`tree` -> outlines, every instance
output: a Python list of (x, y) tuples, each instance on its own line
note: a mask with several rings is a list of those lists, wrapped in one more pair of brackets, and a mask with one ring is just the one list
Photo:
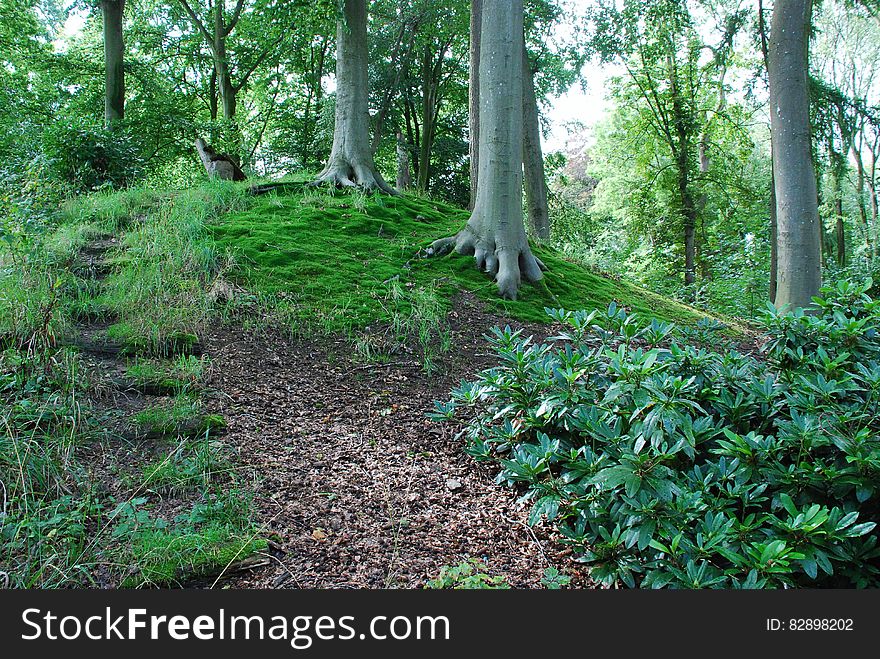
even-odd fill
[(524, 124), (523, 147), (523, 163), (526, 199), (527, 203), (527, 215), (531, 231), (538, 238), (548, 238), (550, 233), (550, 225), (548, 199), (548, 193), (541, 140), (540, 119), (534, 79), (535, 72), (524, 43), (523, 52), (523, 118)]
[(527, 241), (522, 208), (522, 167), (523, 129), (522, 121), (523, 93), (523, 0), (483, 0), (480, 42), (479, 82), (480, 86), (478, 190), (474, 209), (465, 227), (454, 236), (436, 240), (429, 249), (429, 254), (446, 255), (454, 248), (459, 254), (474, 255), (477, 266), (494, 276), (500, 295), (507, 299), (515, 299), (522, 279), (535, 282), (542, 278), (542, 263), (532, 254)]
[[(193, 26), (202, 37), (211, 54), (213, 69), (212, 83), (218, 94), (223, 118), (232, 122), (236, 116), (238, 96), (256, 70), (271, 56), (279, 53), (281, 45), (291, 30), (292, 18), (279, 12), (291, 12), (297, 9), (303, 10), (301, 4), (295, 2), (271, 3), (261, 7), (251, 7), (248, 13), (245, 0), (237, 0), (230, 14), (226, 11), (225, 0), (210, 1), (206, 12), (193, 0), (178, 0)], [(246, 15), (260, 25), (242, 39), (246, 44), (240, 57), (234, 59), (229, 51), (229, 39)], [(234, 80), (236, 72), (238, 80)]]
[(125, 91), (123, 26), (123, 16), (125, 4), (125, 0), (101, 0), (105, 62), (105, 99), (104, 120), (106, 129), (112, 128), (114, 123), (124, 118)]
[(701, 127), (705, 119), (699, 108), (705, 90), (713, 85), (712, 77), (720, 77), (716, 65), (700, 68), (699, 63), (701, 52), (706, 46), (701, 39), (686, 0), (625, 0), (619, 10), (612, 6), (602, 6), (593, 18), (614, 35), (596, 32), (597, 51), (605, 60), (618, 59), (624, 66), (631, 81), (631, 93), (638, 104), (646, 106), (649, 111), (646, 115), (651, 129), (665, 146), (675, 177), (676, 214), (680, 223), (681, 239), (684, 250), (684, 284), (691, 287), (696, 281), (697, 230), (699, 221), (695, 186), (701, 175), (697, 166), (698, 143)]
[(813, 163), (809, 111), (808, 61), (812, 0), (776, 0), (773, 10), (768, 48), (768, 74), (770, 90), (772, 153), (777, 209), (777, 289), (775, 303), (776, 307), (807, 308), (820, 289), (821, 281), (820, 226), (819, 220), (816, 175)]
[(366, 0), (344, 0), (343, 14), (337, 22), (337, 44), (336, 75), (337, 81), (335, 122), (333, 144), (328, 162), (315, 181), (345, 186), (359, 186), (368, 190), (378, 189), (395, 195), (395, 190), (385, 182), (374, 163), (370, 141), (370, 121), (368, 105), (368, 78), (367, 13)]
[(469, 209), (473, 210), (476, 200), (478, 181), (478, 167), (479, 159), (478, 148), (479, 140), (480, 92), (479, 81), (480, 43), (482, 24), (482, 0), (471, 0), (471, 9), (469, 29), (470, 40), (469, 49), (469, 120), (470, 194)]

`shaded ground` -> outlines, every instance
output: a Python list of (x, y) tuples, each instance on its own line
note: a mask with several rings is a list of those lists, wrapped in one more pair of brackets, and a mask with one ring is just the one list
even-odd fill
[[(538, 587), (545, 568), (553, 565), (572, 577), (571, 587), (590, 586), (585, 569), (572, 561), (546, 528), (527, 526), (528, 505), (517, 504), (517, 490), (494, 483), (494, 471), (468, 457), (451, 429), (426, 419), (436, 400), (446, 400), (454, 385), (492, 363), (484, 333), (510, 321), (488, 312), (485, 303), (469, 293), (458, 296), (448, 317), (453, 351), (436, 357), (436, 370), (428, 375), (413, 354), (394, 355), (388, 363), (368, 363), (354, 357), (350, 339), (292, 340), (278, 334), (244, 331), (238, 324), (218, 325), (204, 335), (198, 349), (209, 358), (210, 371), (201, 394), (209, 412), (220, 414), (229, 425), (221, 440), (228, 450), (240, 481), (252, 486), (259, 535), (270, 540), (267, 551), (228, 566), (221, 578), (225, 588), (366, 588), (421, 587), (443, 568), (475, 557), (515, 587)], [(200, 500), (198, 489), (165, 492), (140, 481), (146, 467), (174, 451), (179, 439), (147, 436), (131, 423), (134, 415), (149, 406), (171, 401), (167, 394), (133, 382), (125, 372), (132, 359), (122, 344), (107, 340), (107, 328), (114, 318), (80, 318), (71, 341), (80, 349), (92, 387), (91, 412), (101, 420), (106, 439), (83, 448), (91, 479), (103, 493), (121, 500), (140, 494), (150, 494), (153, 514), (168, 520)], [(120, 243), (101, 239), (83, 248), (77, 268), (99, 286), (107, 275), (106, 254)], [(113, 587), (119, 581), (104, 568), (93, 574), (96, 586)], [(193, 581), (181, 574), (180, 585), (213, 586), (216, 577)], [(551, 328), (526, 325), (526, 332), (542, 339)]]
[(450, 318), (455, 351), (440, 358), (438, 372), (428, 377), (415, 362), (366, 365), (350, 359), (346, 343), (292, 343), (278, 336), (258, 336), (239, 330), (217, 330), (203, 342), (215, 368), (209, 380), (209, 406), (227, 419), (230, 429), (224, 438), (240, 455), (240, 464), (254, 479), (259, 523), (274, 541), (269, 565), (232, 576), (225, 582), (232, 587), (370, 588), (419, 587), (439, 574), (440, 568), (472, 557), (484, 560), (492, 574), (502, 575), (515, 587), (537, 587), (545, 567), (553, 565), (573, 575), (572, 587), (587, 586), (586, 571), (570, 560), (544, 529), (526, 527), (527, 507), (516, 505), (516, 491), (494, 483), (494, 473), (463, 454), (461, 441), (425, 417), (436, 399), (447, 400), (451, 386), (489, 364), (484, 332), (501, 320), (484, 312), (475, 297), (459, 297)]

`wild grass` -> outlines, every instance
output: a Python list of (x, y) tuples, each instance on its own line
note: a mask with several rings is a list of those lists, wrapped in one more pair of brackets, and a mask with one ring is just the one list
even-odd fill
[[(121, 503), (109, 498), (82, 452), (106, 440), (101, 420), (90, 408), (88, 386), (78, 354), (63, 344), (71, 337), (74, 323), (117, 316), (119, 335), (148, 351), (202, 327), (210, 311), (205, 288), (223, 265), (204, 228), (211, 216), (239, 207), (245, 194), (236, 186), (210, 185), (187, 193), (168, 193), (142, 189), (84, 197), (66, 205), (50, 223), (39, 222), (40, 233), (24, 236), (0, 252), (0, 456), (0, 586), (49, 588), (94, 584), (97, 573), (117, 584), (174, 583), (221, 568), (236, 557), (242, 558), (261, 543), (252, 524), (249, 497), (239, 494), (226, 501), (237, 480), (212, 433), (223, 425), (222, 418), (206, 414), (192, 392), (204, 374), (205, 360), (184, 356), (168, 362), (138, 358), (130, 369), (134, 379), (170, 383), (179, 394), (168, 406), (144, 411), (142, 427), (185, 437), (164, 461), (146, 466), (132, 478)], [(108, 258), (110, 273), (104, 282), (95, 279), (93, 267), (82, 271), (81, 251), (91, 242), (126, 230), (127, 239)], [(200, 498), (181, 518), (165, 523), (151, 512), (155, 500), (142, 493), (182, 493)], [(138, 509), (133, 519), (153, 520), (145, 526), (125, 524), (113, 514), (129, 506)]]
[(107, 278), (105, 299), (109, 309), (124, 320), (112, 329), (111, 336), (143, 352), (165, 355), (195, 342), (206, 326), (213, 312), (213, 302), (209, 294), (211, 282), (232, 265), (222, 252), (216, 249), (205, 228), (208, 220), (246, 204), (241, 186), (218, 183), (179, 194), (150, 212), (144, 220), (128, 230), (119, 251), (125, 258), (118, 261), (119, 267)]
[(137, 359), (126, 368), (126, 375), (139, 386), (179, 393), (198, 389), (208, 366), (208, 358), (191, 355), (180, 355), (170, 360), (148, 359)]
[(176, 437), (196, 437), (207, 436), (227, 427), (222, 416), (204, 413), (203, 405), (198, 396), (190, 392), (176, 394), (170, 401), (149, 406), (132, 417), (132, 422), (146, 435), (171, 438)]
[(203, 502), (196, 504), (189, 513), (179, 515), (171, 522), (153, 516), (139, 507), (144, 499), (138, 499), (115, 511), (113, 533), (125, 541), (125, 551), (121, 553), (131, 566), (120, 585), (124, 587), (141, 587), (151, 585), (181, 585), (181, 579), (207, 575), (219, 575), (227, 566), (267, 546), (247, 519), (251, 503), (249, 493), (232, 490), (212, 497)]

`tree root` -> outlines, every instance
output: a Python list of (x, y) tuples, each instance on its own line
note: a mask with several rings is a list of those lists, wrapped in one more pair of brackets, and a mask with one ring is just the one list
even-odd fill
[(521, 248), (497, 246), (492, 238), (481, 238), (467, 224), (458, 234), (436, 240), (425, 250), (425, 256), (430, 257), (446, 256), (454, 250), (460, 255), (473, 255), (478, 268), (494, 277), (501, 297), (511, 300), (516, 300), (519, 287), (523, 278), (527, 281), (534, 283), (543, 279), (543, 272), (547, 270), (545, 264), (532, 254), (528, 244)]
[(339, 187), (355, 187), (367, 191), (381, 191), (391, 195), (399, 195), (398, 191), (391, 187), (373, 167), (361, 164), (341, 163), (336, 163), (327, 166), (318, 176), (314, 182), (315, 185), (329, 184)]

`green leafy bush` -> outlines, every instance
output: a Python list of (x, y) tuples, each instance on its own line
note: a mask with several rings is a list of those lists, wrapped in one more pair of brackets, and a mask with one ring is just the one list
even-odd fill
[(525, 487), (524, 498), (534, 502), (530, 521), (551, 520), (599, 582), (629, 586), (694, 588), (873, 587), (880, 585), (880, 549), (877, 542), (880, 406), (880, 304), (867, 295), (871, 282), (861, 285), (843, 282), (816, 301), (814, 313), (779, 314), (770, 309), (763, 320), (767, 338), (761, 358), (726, 347), (716, 349), (691, 345), (670, 324), (643, 321), (612, 305), (603, 313), (547, 311), (565, 330), (545, 344), (536, 344), (517, 331), (495, 329), (491, 341), (500, 363), (454, 391), (451, 402), (437, 405), (434, 419), (463, 419), (467, 451), (478, 459), (497, 461), (501, 468), (498, 480)]
[(70, 186), (73, 191), (86, 192), (109, 186), (115, 188), (125, 187), (142, 175), (143, 165), (138, 147), (128, 131), (118, 128), (111, 131), (80, 120), (71, 120), (59, 123), (44, 131), (42, 151), (50, 164), (49, 170), (53, 177)]

